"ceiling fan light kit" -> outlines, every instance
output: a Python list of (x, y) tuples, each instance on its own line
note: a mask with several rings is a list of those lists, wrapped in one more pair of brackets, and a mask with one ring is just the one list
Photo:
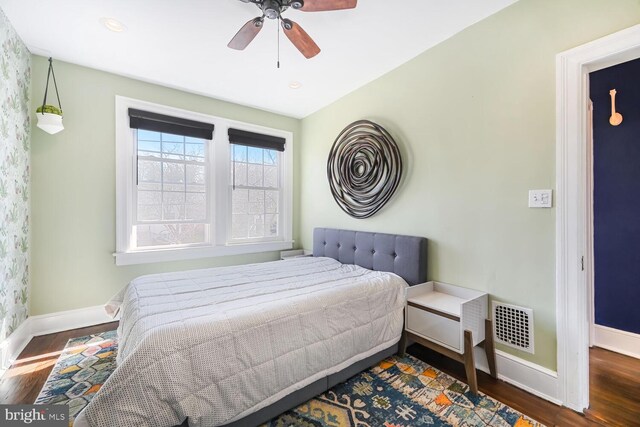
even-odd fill
[(333, 11), (337, 10), (352, 9), (357, 6), (357, 0), (238, 0), (246, 3), (253, 3), (261, 10), (262, 15), (246, 23), (238, 32), (229, 43), (227, 47), (238, 50), (244, 50), (253, 40), (264, 26), (264, 19), (278, 20), (288, 38), (297, 49), (309, 60), (319, 54), (321, 50), (313, 40), (299, 24), (281, 15), (290, 8), (306, 12)]

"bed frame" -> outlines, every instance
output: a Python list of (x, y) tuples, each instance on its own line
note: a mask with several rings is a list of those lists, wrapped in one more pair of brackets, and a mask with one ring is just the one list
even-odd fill
[[(411, 286), (427, 280), (427, 239), (422, 237), (322, 228), (315, 228), (313, 236), (313, 256), (334, 258), (344, 264), (354, 264), (371, 270), (392, 272), (405, 279)], [(398, 342), (388, 348), (356, 363), (336, 373), (321, 379), (287, 396), (282, 399), (239, 420), (225, 425), (224, 427), (240, 427), (257, 426), (301, 404), (374, 365), (380, 361), (398, 352)]]

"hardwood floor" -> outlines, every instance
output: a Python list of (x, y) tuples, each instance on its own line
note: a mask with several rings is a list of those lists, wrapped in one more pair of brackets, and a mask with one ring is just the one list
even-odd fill
[[(587, 426), (622, 426), (627, 427), (640, 426), (640, 360), (624, 356), (594, 347), (591, 351), (591, 407), (585, 416), (555, 405), (499, 380), (494, 379), (482, 372), (478, 372), (478, 384), (481, 391), (548, 426), (578, 427)], [(62, 349), (70, 338), (112, 330), (117, 327), (117, 322), (107, 324), (36, 337), (29, 343), (15, 363), (0, 380), (0, 404), (29, 404), (34, 401), (45, 382)], [(411, 354), (458, 379), (465, 380), (464, 365), (417, 345), (413, 345), (407, 350)]]
[(607, 425), (624, 427), (633, 426), (640, 426), (640, 360), (602, 349), (593, 347), (590, 352), (590, 390), (591, 404), (586, 413), (588, 417)]
[[(479, 390), (548, 426), (576, 427), (589, 426), (605, 426), (636, 427), (640, 426), (640, 360), (598, 348), (591, 348), (590, 353), (590, 407), (585, 416), (563, 407), (558, 406), (502, 381), (494, 379), (483, 372), (478, 371)], [(408, 348), (409, 353), (458, 379), (465, 381), (464, 365), (417, 345)]]

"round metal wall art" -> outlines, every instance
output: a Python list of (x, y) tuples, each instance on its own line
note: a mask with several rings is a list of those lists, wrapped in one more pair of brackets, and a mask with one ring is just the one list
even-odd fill
[(402, 174), (402, 160), (397, 144), (389, 133), (382, 127), (377, 124), (367, 120), (361, 120), (348, 125), (339, 135), (333, 145), (329, 155), (327, 166), (327, 174), (333, 197), (342, 210), (354, 218), (367, 218), (372, 216), (380, 210), (391, 198), (399, 185)]

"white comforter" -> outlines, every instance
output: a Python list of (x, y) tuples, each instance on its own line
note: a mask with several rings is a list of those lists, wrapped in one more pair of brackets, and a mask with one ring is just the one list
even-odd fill
[(134, 280), (107, 305), (120, 310), (118, 367), (92, 401), (76, 420), (75, 427), (135, 426), (168, 427), (179, 425), (187, 416), (191, 427), (218, 426), (241, 418), (329, 374), (336, 372), (397, 342), (401, 334), (407, 283), (395, 274), (371, 271), (354, 265), (344, 265), (330, 258), (298, 258), (284, 261), (144, 276)]

